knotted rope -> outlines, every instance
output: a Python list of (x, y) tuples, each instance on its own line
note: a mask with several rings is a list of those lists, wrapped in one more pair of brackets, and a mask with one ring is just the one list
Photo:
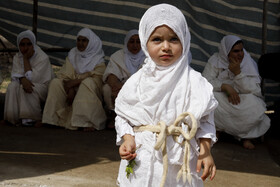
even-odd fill
[[(168, 160), (166, 146), (166, 137), (170, 135), (172, 135), (174, 140), (179, 144), (178, 139), (181, 134), (184, 138), (184, 139), (181, 145), (184, 145), (184, 152), (183, 163), (177, 175), (177, 180), (178, 182), (182, 176), (184, 184), (188, 178), (188, 183), (191, 183), (191, 178), (189, 162), (190, 156), (190, 140), (195, 136), (197, 129), (197, 122), (193, 115), (191, 113), (185, 112), (181, 114), (177, 117), (177, 118), (172, 125), (168, 126), (163, 122), (162, 121), (160, 122), (156, 125), (145, 125), (134, 127), (134, 132), (150, 131), (158, 134), (157, 141), (154, 147), (157, 150), (162, 149), (163, 159), (163, 173), (160, 187), (163, 187), (165, 183), (167, 175), (168, 167)], [(189, 130), (187, 134), (182, 128), (183, 127), (178, 126), (183, 119), (188, 116), (190, 116), (192, 123), (191, 127), (188, 123), (183, 123), (188, 126)]]

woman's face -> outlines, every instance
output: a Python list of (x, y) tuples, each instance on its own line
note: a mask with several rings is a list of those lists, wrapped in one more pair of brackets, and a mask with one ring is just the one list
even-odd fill
[(150, 56), (157, 65), (164, 66), (169, 66), (176, 62), (180, 57), (182, 54), (182, 49), (183, 51), (182, 45), (179, 39), (179, 38), (173, 30), (167, 26), (163, 25), (156, 28), (150, 36), (147, 42), (147, 49)]
[(243, 44), (244, 43), (239, 43), (235, 45), (234, 45), (228, 55), (228, 58), (231, 59), (231, 58), (240, 63), (241, 63), (244, 57)]
[(136, 35), (131, 36), (127, 44), (127, 47), (129, 51), (133, 54), (137, 54), (141, 49), (140, 41), (139, 36), (138, 34)]
[(89, 41), (88, 38), (87, 38), (83, 36), (78, 36), (77, 41), (77, 46), (78, 50), (82, 52), (83, 51), (86, 49)]
[(23, 38), (20, 42), (19, 44), (19, 48), (20, 52), (24, 55), (29, 51), (33, 51), (33, 45), (31, 41), (27, 38)]

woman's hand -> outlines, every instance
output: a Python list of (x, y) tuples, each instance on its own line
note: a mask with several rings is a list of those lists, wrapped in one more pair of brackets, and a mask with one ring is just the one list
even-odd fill
[(115, 100), (117, 96), (123, 85), (123, 84), (119, 82), (115, 82), (117, 83), (111, 87), (112, 89), (112, 96), (113, 102)]
[(200, 171), (203, 165), (204, 169), (203, 167), (203, 173), (201, 177), (201, 178), (203, 181), (209, 176), (210, 176), (210, 180), (213, 180), (216, 174), (216, 167), (210, 150), (211, 148), (211, 139), (205, 138), (201, 138), (200, 141), (200, 152), (197, 163), (197, 172), (201, 172)]
[(20, 83), (21, 83), (23, 88), (26, 93), (32, 93), (33, 91), (33, 86), (34, 86), (31, 81), (29, 81), (26, 77), (22, 77), (21, 79), (20, 77)]
[(235, 76), (241, 73), (241, 68), (240, 66), (241, 62), (236, 59), (235, 59), (231, 57), (229, 57), (229, 65), (228, 67), (229, 69)]
[(68, 94), (69, 90), (75, 87), (76, 85), (76, 80), (63, 80), (63, 84), (65, 92)]
[(130, 160), (134, 159), (136, 156), (136, 152), (135, 154), (136, 148), (136, 146), (134, 137), (131, 135), (127, 134), (123, 136), (124, 141), (120, 147), (119, 150), (119, 152), (121, 159)]
[(25, 72), (30, 71), (32, 71), (32, 69), (31, 65), (29, 61), (32, 56), (33, 56), (35, 52), (33, 48), (29, 48), (29, 50), (23, 55), (24, 69)]
[(29, 48), (27, 52), (23, 55), (24, 60), (28, 60), (33, 56), (35, 52), (33, 48)]
[(76, 93), (74, 88), (70, 88), (67, 94), (67, 96), (66, 101), (69, 106), (71, 106), (75, 97)]
[(222, 84), (221, 89), (224, 93), (225, 92), (228, 98), (228, 101), (234, 105), (236, 105), (240, 103), (240, 98), (238, 92), (231, 86), (227, 84)]

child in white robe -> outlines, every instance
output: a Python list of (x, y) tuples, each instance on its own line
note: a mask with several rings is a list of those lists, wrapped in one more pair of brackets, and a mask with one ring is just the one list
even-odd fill
[[(216, 141), (215, 128), (213, 116), (217, 103), (214, 97), (211, 84), (197, 72), (189, 66), (191, 60), (190, 47), (190, 35), (185, 18), (181, 11), (172, 5), (164, 4), (159, 4), (148, 9), (143, 16), (139, 25), (139, 35), (142, 49), (147, 57), (142, 68), (128, 79), (121, 90), (116, 100), (115, 109), (117, 115), (115, 124), (117, 133), (117, 145), (120, 145), (119, 151), (121, 160), (117, 182), (119, 186), (124, 187), (129, 186), (138, 187), (164, 187), (203, 186), (203, 182), (209, 175), (211, 180), (215, 177), (216, 167), (210, 151), (211, 147)], [(133, 171), (128, 164), (134, 165)]]

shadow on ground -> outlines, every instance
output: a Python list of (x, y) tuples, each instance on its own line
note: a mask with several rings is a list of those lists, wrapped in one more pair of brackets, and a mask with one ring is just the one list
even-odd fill
[(22, 127), (0, 126), (0, 177), (0, 181), (12, 179), (30, 177), (49, 174), (59, 172), (93, 164), (105, 164), (106, 162), (119, 161), (118, 149), (115, 145), (115, 132), (107, 130), (90, 132), (74, 131), (51, 127), (43, 127), (39, 128), (31, 127)]

